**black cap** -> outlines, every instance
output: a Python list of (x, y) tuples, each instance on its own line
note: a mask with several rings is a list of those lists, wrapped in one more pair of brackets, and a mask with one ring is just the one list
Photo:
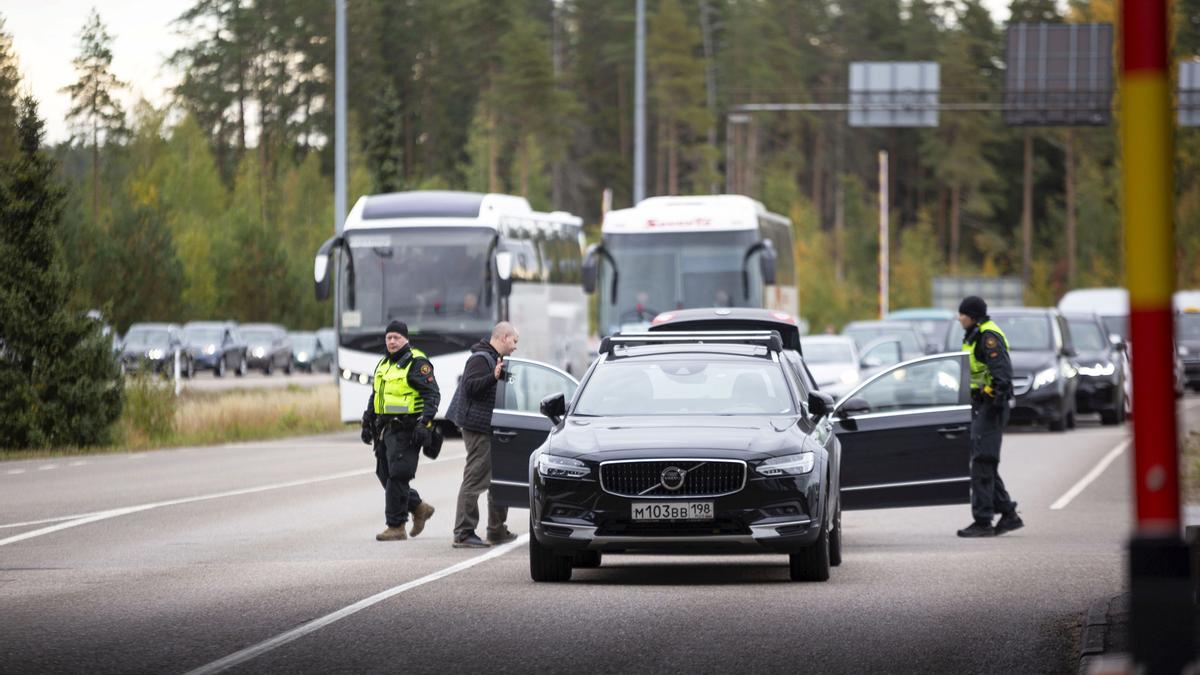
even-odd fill
[(389, 333), (398, 333), (408, 339), (408, 328), (405, 322), (397, 320), (393, 320), (389, 322), (385, 331), (385, 335)]
[(978, 320), (987, 316), (987, 304), (983, 299), (977, 296), (968, 296), (961, 301), (958, 312), (973, 319)]

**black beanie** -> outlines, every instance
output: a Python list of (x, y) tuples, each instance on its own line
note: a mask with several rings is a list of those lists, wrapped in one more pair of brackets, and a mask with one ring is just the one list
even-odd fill
[(978, 320), (987, 316), (987, 306), (985, 301), (981, 298), (977, 296), (968, 296), (961, 301), (958, 312), (973, 319)]
[(389, 322), (385, 331), (385, 335), (389, 333), (400, 333), (403, 337), (408, 338), (408, 328), (405, 322), (397, 320), (393, 320)]

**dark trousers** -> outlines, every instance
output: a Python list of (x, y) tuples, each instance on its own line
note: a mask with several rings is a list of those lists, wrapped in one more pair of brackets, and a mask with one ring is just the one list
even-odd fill
[(420, 454), (418, 446), (412, 441), (413, 429), (397, 423), (391, 423), (384, 432), (381, 442), (375, 444), (376, 474), (385, 490), (385, 514), (386, 522), (389, 527), (401, 527), (407, 522), (410, 511), (418, 506), (422, 501), (417, 491), (410, 487), (410, 482), (415, 476)]
[(990, 524), (995, 514), (1007, 514), (1015, 511), (1016, 503), (1012, 501), (998, 472), (1003, 429), (1009, 420), (1010, 410), (1006, 403), (1000, 407), (986, 404), (974, 407), (971, 428), (971, 462), (970, 466), (972, 515), (977, 522)]
[(463, 429), (463, 436), (467, 453), (463, 479), (458, 498), (454, 532), (456, 538), (462, 538), (474, 532), (480, 520), (478, 501), (479, 495), (488, 490), (488, 532), (492, 534), (502, 534), (506, 529), (505, 524), (508, 508), (495, 505), (489, 488), (492, 476), (491, 433), (482, 433)]

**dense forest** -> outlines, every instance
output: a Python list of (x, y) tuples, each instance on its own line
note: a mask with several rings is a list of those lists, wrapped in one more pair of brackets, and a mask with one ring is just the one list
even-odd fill
[[(112, 68), (114, 41), (100, 14), (80, 18), (76, 83), (70, 84), (72, 139), (52, 149), (67, 195), (60, 226), (69, 267), (76, 276), (71, 303), (79, 309), (100, 308), (121, 330), (133, 321), (208, 318), (278, 321), (302, 329), (329, 323), (331, 309), (311, 297), (312, 254), (332, 230), (332, 94), (334, 10), (331, 0), (198, 0), (171, 25), (188, 41), (162, 65), (181, 75), (170, 106), (122, 109), (117, 94), (126, 85)], [(876, 315), (877, 150), (889, 150), (892, 169), (892, 307), (928, 305), (931, 278), (938, 274), (1022, 275), (1022, 182), (1025, 138), (1033, 143), (1033, 234), (1026, 304), (1051, 304), (1070, 287), (1122, 284), (1118, 126), (1063, 128), (1008, 128), (996, 112), (942, 112), (936, 129), (868, 129), (847, 127), (845, 113), (754, 113), (740, 137), (744, 157), (736, 185), (795, 221), (802, 314), (816, 327)], [(598, 225), (603, 191), (611, 188), (616, 208), (630, 204), (633, 168), (634, 2), (611, 0), (348, 0), (350, 199), (371, 192), (435, 188), (501, 191), (525, 195), (536, 207), (569, 210)], [(726, 189), (727, 112), (743, 102), (845, 102), (850, 61), (929, 60), (940, 63), (943, 100), (1001, 101), (1004, 75), (1004, 30), (977, 0), (647, 0), (648, 194), (706, 193)], [(1177, 134), (1178, 266), (1181, 287), (1200, 287), (1200, 132), (1186, 128)], [(1014, 22), (1114, 22), (1113, 0), (1071, 0), (1063, 10), (1052, 0), (1012, 0)], [(13, 128), (21, 86), (11, 40), (0, 24), (0, 130)], [(1174, 49), (1181, 60), (1200, 53), (1200, 0), (1178, 0)], [(0, 134), (0, 156), (14, 151), (13, 133)]]

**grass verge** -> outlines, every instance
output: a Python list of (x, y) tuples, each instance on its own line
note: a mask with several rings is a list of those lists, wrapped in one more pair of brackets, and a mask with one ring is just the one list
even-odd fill
[(346, 428), (340, 418), (337, 386), (332, 384), (306, 388), (292, 385), (282, 389), (249, 389), (220, 392), (187, 392), (175, 398), (169, 385), (150, 378), (130, 380), (127, 384), (125, 406), (114, 430), (115, 443), (102, 446), (11, 450), (0, 450), (0, 461), (91, 454), (106, 454), (177, 447), (272, 439), (337, 431)]

